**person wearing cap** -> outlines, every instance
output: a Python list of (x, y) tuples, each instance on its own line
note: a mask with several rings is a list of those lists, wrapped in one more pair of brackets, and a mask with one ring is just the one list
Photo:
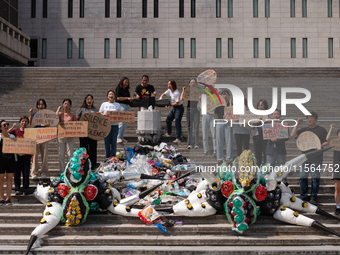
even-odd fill
[[(315, 204), (317, 203), (317, 195), (319, 190), (320, 180), (320, 171), (316, 169), (321, 167), (323, 160), (323, 153), (310, 160), (308, 160), (301, 166), (300, 173), (300, 198), (305, 201), (308, 201), (308, 179), (309, 171), (312, 170), (311, 173), (312, 180), (311, 191), (310, 203)], [(303, 132), (308, 131), (313, 132), (320, 140), (321, 144), (321, 148), (326, 146), (330, 143), (327, 140), (327, 133), (326, 129), (318, 125), (317, 124), (318, 117), (317, 113), (312, 111), (310, 115), (306, 116), (308, 127), (298, 129), (304, 120), (300, 117), (297, 121), (297, 125), (293, 129), (291, 133), (291, 137), (296, 138)], [(317, 149), (312, 149), (307, 151), (303, 151), (302, 153), (306, 153), (311, 151), (315, 151)]]

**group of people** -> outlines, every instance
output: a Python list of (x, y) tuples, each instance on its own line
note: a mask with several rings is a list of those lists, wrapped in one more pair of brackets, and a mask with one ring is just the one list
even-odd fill
[[(285, 143), (289, 138), (264, 140), (260, 119), (251, 126), (245, 125), (232, 125), (224, 122), (214, 124), (214, 119), (225, 119), (225, 106), (221, 106), (203, 115), (201, 120), (199, 99), (188, 100), (186, 112), (187, 124), (187, 149), (198, 149), (200, 145), (199, 138), (199, 131), (200, 121), (202, 125), (203, 150), (205, 155), (214, 154), (219, 165), (225, 160), (226, 164), (231, 164), (233, 159), (233, 144), (235, 139), (237, 156), (249, 148), (251, 134), (253, 130), (253, 145), (257, 166), (267, 162), (274, 166), (284, 164), (286, 160), (286, 150)], [(2, 152), (2, 138), (24, 138), (25, 129), (30, 125), (35, 114), (31, 108), (28, 116), (22, 116), (19, 121), (20, 127), (15, 129), (16, 123), (10, 129), (8, 121), (0, 120), (0, 204), (11, 204), (10, 198), (13, 175), (16, 194), (20, 194), (21, 176), (23, 177), (23, 189), (29, 189), (29, 175), (34, 179), (39, 177), (46, 178), (47, 168), (47, 154), (48, 142), (37, 144), (36, 155), (28, 155), (6, 154)], [(92, 112), (100, 113), (108, 117), (110, 111), (129, 111), (129, 107), (134, 105), (134, 100), (142, 100), (156, 97), (156, 92), (154, 86), (150, 85), (148, 76), (143, 74), (141, 82), (135, 89), (132, 97), (130, 93), (130, 83), (128, 77), (122, 77), (115, 90), (108, 90), (107, 95), (107, 101), (102, 103), (99, 109), (94, 106), (94, 97), (90, 94), (86, 95), (81, 106), (75, 113), (71, 112), (72, 103), (71, 99), (64, 99), (61, 106), (56, 111), (60, 122), (79, 121), (82, 115)], [(178, 90), (176, 80), (168, 80), (167, 89), (159, 98), (169, 97), (172, 108), (166, 119), (167, 130), (165, 136), (170, 138), (172, 131), (172, 121), (175, 120), (176, 138), (173, 142), (177, 143), (183, 141), (181, 124), (184, 111), (184, 94), (187, 87), (183, 87), (181, 94)], [(320, 171), (312, 172), (312, 185), (310, 199), (308, 195), (308, 173), (311, 165), (316, 168), (322, 164), (323, 160), (322, 155), (309, 162), (305, 162), (300, 173), (301, 198), (316, 204), (320, 181)], [(291, 132), (290, 136), (296, 138), (304, 131), (311, 131), (319, 137), (322, 147), (328, 146), (334, 123), (328, 133), (326, 129), (317, 125), (318, 115), (313, 111), (307, 118), (308, 127), (298, 128), (304, 120), (298, 119), (297, 124)], [(124, 137), (127, 123), (111, 122), (111, 129), (109, 135), (104, 139), (105, 147), (105, 159), (116, 155), (117, 143), (128, 142)], [(60, 173), (64, 171), (65, 165), (65, 152), (68, 161), (74, 150), (74, 138), (64, 137), (58, 137)], [(94, 170), (97, 165), (97, 141), (87, 137), (79, 137), (80, 147), (86, 147), (91, 163)], [(334, 175), (335, 187), (336, 214), (340, 214), (340, 176)], [(218, 95), (222, 96), (228, 106), (233, 106), (230, 90), (223, 89), (218, 91)], [(268, 110), (268, 102), (262, 98), (257, 104), (257, 110)], [(36, 104), (38, 111), (46, 109), (47, 105), (44, 99), (39, 99)], [(278, 120), (282, 117), (280, 110), (276, 109), (270, 117)], [(334, 164), (340, 164), (340, 152), (334, 151)], [(213, 151), (209, 151), (209, 128), (212, 136)], [(196, 79), (189, 79), (189, 87), (198, 87)], [(6, 172), (7, 187), (5, 200), (3, 185)], [(40, 151), (42, 163), (39, 170), (38, 157)], [(247, 102), (245, 98), (244, 107), (247, 112)], [(224, 146), (227, 150), (224, 158)], [(340, 137), (340, 129), (336, 135)], [(210, 91), (208, 87), (204, 89)]]

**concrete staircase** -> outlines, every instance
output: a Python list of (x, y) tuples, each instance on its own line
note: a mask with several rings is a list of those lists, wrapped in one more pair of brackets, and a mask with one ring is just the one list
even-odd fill
[[(281, 223), (268, 216), (260, 216), (255, 224), (241, 236), (231, 231), (231, 226), (224, 215), (217, 215), (201, 218), (166, 216), (184, 224), (169, 228), (169, 233), (163, 234), (155, 226), (147, 226), (139, 219), (107, 214), (94, 214), (89, 216), (85, 224), (77, 227), (66, 227), (61, 224), (51, 231), (44, 239), (43, 247), (32, 250), (32, 254), (201, 254), (321, 254), (338, 254), (340, 239), (320, 230)], [(97, 107), (106, 100), (107, 89), (114, 89), (121, 76), (129, 76), (132, 92), (143, 74), (148, 74), (159, 95), (166, 90), (166, 84), (169, 79), (175, 79), (181, 87), (187, 84), (189, 79), (201, 73), (205, 69), (135, 69), (67, 68), (0, 68), (0, 116), (8, 118), (18, 118), (22, 115), (27, 115), (30, 108), (35, 109), (35, 102), (41, 97), (47, 101), (48, 109), (56, 110), (64, 98), (71, 98), (73, 102), (73, 113), (77, 110), (86, 94), (93, 93)], [(246, 93), (246, 87), (254, 87), (254, 102), (261, 98), (267, 98), (271, 105), (271, 87), (304, 87), (311, 91), (312, 99), (305, 107), (309, 110), (315, 110), (320, 116), (319, 124), (328, 130), (330, 124), (335, 122), (337, 131), (340, 117), (337, 111), (339, 102), (337, 98), (339, 87), (340, 69), (329, 68), (321, 69), (308, 68), (304, 69), (286, 69), (274, 68), (270, 69), (244, 68), (217, 69), (218, 83), (236, 84)], [(39, 223), (44, 207), (30, 196), (13, 196), (13, 206), (0, 206), (0, 254), (24, 254), (31, 232)], [(321, 175), (321, 183), (319, 197), (320, 208), (331, 213), (335, 211), (334, 196), (334, 185), (328, 168)], [(216, 163), (216, 159), (211, 155), (202, 157), (203, 149), (190, 150), (186, 149), (186, 141), (175, 145), (184, 156), (191, 159), (197, 164), (212, 165)], [(48, 153), (49, 165), (49, 176), (59, 176), (58, 163), (58, 147), (56, 141), (50, 141)], [(137, 145), (136, 123), (128, 125), (125, 137), (129, 142), (125, 144), (118, 144), (118, 150)], [(340, 233), (340, 224), (315, 214), (305, 214), (337, 232)], [(288, 160), (300, 154), (293, 138), (286, 143)], [(299, 195), (298, 171), (290, 176), (287, 180)], [(288, 106), (289, 117), (303, 117), (302, 113), (295, 107)], [(102, 140), (98, 144), (98, 163), (104, 159), (104, 144)], [(329, 151), (324, 154), (324, 163), (332, 163), (333, 153)], [(170, 138), (163, 137), (162, 141), (173, 144), (174, 135)], [(160, 109), (163, 118), (167, 116), (169, 109)], [(182, 125), (184, 137), (186, 135), (186, 123), (184, 118)], [(36, 181), (31, 179), (31, 186), (36, 186)], [(165, 128), (164, 120), (161, 128)], [(332, 138), (336, 138), (334, 132)]]

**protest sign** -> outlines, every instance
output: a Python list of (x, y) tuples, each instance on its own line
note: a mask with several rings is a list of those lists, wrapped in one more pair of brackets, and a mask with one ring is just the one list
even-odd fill
[(47, 123), (51, 124), (50, 125), (50, 127), (54, 127), (58, 126), (59, 120), (59, 116), (54, 112), (50, 110), (48, 110), (44, 109), (46, 110), (41, 110), (36, 113), (35, 114), (32, 121), (32, 125), (30, 126), (34, 127), (38, 125), (44, 125)]
[(183, 96), (183, 100), (198, 101), (199, 101), (199, 97), (202, 95), (203, 91), (195, 87), (193, 87), (187, 86), (185, 90), (184, 91)]
[(134, 114), (133, 112), (119, 111), (108, 111), (109, 117), (110, 122), (121, 122), (130, 123), (134, 123), (134, 118), (135, 120)]
[(25, 138), (29, 138), (37, 141), (35, 142), (38, 144), (39, 144), (43, 143), (58, 137), (57, 132), (57, 127), (47, 127), (43, 128), (27, 128), (26, 127), (24, 136)]
[(302, 151), (307, 151), (313, 149), (321, 149), (321, 144), (320, 140), (317, 135), (310, 131), (305, 131), (299, 135), (296, 141), (297, 147)]
[(87, 137), (88, 135), (88, 122), (84, 121), (71, 121), (67, 122), (60, 122), (58, 125), (58, 137)]
[(337, 138), (330, 141), (330, 146), (332, 147), (334, 146), (333, 150), (338, 151), (340, 151), (340, 138)]
[(222, 104), (220, 102), (217, 95), (215, 94), (214, 93), (213, 98), (209, 95), (207, 95), (207, 101), (206, 99), (207, 105), (207, 112), (213, 111), (216, 108), (220, 106), (226, 106), (227, 104), (225, 100), (221, 95), (219, 96), (221, 100)]
[(80, 118), (80, 121), (84, 121), (88, 122), (88, 137), (94, 140), (102, 140), (106, 137), (107, 137), (111, 130), (111, 124), (109, 118), (99, 113), (93, 113), (95, 112), (87, 113), (83, 114)]
[(3, 141), (3, 153), (10, 153), (25, 154), (34, 155), (36, 152), (36, 141), (32, 139), (24, 138), (12, 139), (8, 138), (4, 138)]
[(230, 107), (225, 107), (224, 112), (224, 119), (229, 120), (227, 121), (234, 120), (239, 120), (241, 117), (241, 115), (234, 115), (233, 112), (233, 108), (232, 106)]
[(263, 139), (266, 140), (274, 138), (277, 139), (288, 138), (288, 127), (282, 126), (281, 123), (273, 123), (275, 124), (269, 123), (271, 124), (264, 124), (262, 128), (263, 132)]
[(197, 77), (197, 82), (198, 84), (214, 86), (216, 82), (217, 76), (216, 72), (215, 71), (210, 69), (203, 72)]

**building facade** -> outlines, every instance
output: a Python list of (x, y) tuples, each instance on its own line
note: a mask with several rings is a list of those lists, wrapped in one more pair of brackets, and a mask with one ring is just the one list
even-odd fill
[(195, 67), (335, 67), (340, 66), (339, 38), (340, 30), (339, 0), (136, 0), (20, 0), (19, 5), (19, 28), (31, 37), (31, 65), (46, 67)]

